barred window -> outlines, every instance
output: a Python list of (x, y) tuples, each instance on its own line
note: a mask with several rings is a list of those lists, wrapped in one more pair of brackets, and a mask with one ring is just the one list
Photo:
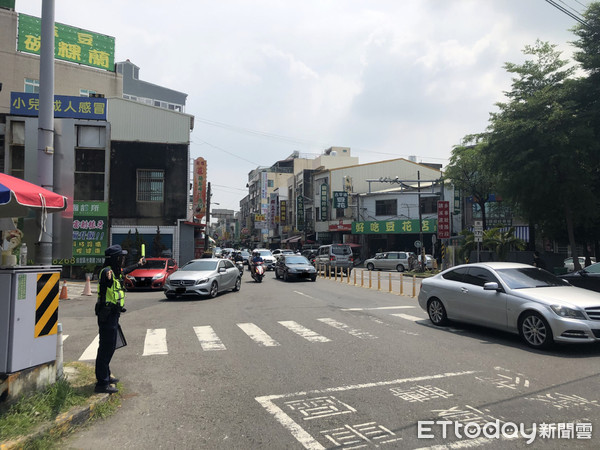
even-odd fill
[(158, 170), (149, 170), (139, 169), (137, 172), (137, 201), (156, 202), (164, 202), (164, 171)]

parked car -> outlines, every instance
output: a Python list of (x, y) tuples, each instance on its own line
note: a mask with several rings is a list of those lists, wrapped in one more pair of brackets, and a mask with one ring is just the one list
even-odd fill
[[(574, 266), (574, 262), (572, 257), (571, 257), (564, 259), (564, 266), (567, 270), (567, 272), (572, 272), (575, 270)], [(578, 257), (578, 258), (581, 268), (585, 268), (585, 257), (582, 256)], [(596, 258), (594, 257), (590, 257), (592, 263), (596, 263)]]
[(154, 289), (158, 290), (162, 289), (168, 276), (178, 269), (176, 262), (170, 258), (146, 258), (146, 263), (131, 272), (124, 277), (124, 286), (126, 290), (143, 289)]
[(567, 281), (571, 284), (577, 287), (588, 289), (593, 291), (600, 292), (600, 263), (596, 263), (577, 271), (575, 271), (559, 276)]
[(284, 281), (288, 281), (294, 279), (309, 279), (312, 281), (316, 281), (317, 276), (317, 272), (314, 266), (310, 263), (306, 257), (300, 255), (290, 254), (285, 254), (278, 257), (274, 269), (276, 279), (283, 278)]
[[(433, 270), (434, 266), (434, 259), (432, 255), (428, 254), (425, 255), (426, 267), (424, 267), (428, 270)], [(419, 261), (420, 264), (422, 255), (420, 253), (417, 257), (418, 263)]]
[(600, 342), (600, 330), (598, 325), (600, 318), (600, 294), (573, 286), (549, 272), (529, 265), (516, 263), (489, 262), (473, 264), (460, 265), (423, 280), (418, 299), (420, 305), (428, 314), (433, 324), (441, 326), (452, 320), (485, 326), (519, 334), (528, 345), (535, 348), (546, 348), (554, 342), (577, 343)]
[(327, 274), (333, 269), (337, 272), (340, 272), (349, 275), (353, 267), (353, 256), (351, 247), (347, 244), (329, 244), (320, 246), (317, 252), (315, 264), (324, 266)]
[[(258, 251), (263, 260), (265, 268), (268, 270), (273, 270), (273, 267), (276, 261), (270, 250), (258, 248), (252, 251)], [(252, 255), (250, 255), (250, 260), (252, 257)]]
[(190, 261), (175, 272), (169, 276), (164, 286), (164, 292), (167, 298), (171, 299), (182, 296), (207, 296), (214, 298), (220, 293), (228, 290), (239, 291), (241, 287), (241, 276), (240, 272), (233, 262), (227, 259), (217, 258), (207, 258), (205, 259), (196, 259)]
[(367, 259), (365, 262), (365, 267), (369, 270), (396, 270), (399, 272), (403, 272), (406, 270), (410, 270), (410, 264), (409, 259), (412, 253), (401, 251), (393, 251), (389, 252), (379, 253), (373, 258)]

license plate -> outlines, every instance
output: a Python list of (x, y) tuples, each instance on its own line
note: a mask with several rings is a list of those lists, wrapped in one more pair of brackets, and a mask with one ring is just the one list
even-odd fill
[(177, 294), (182, 294), (186, 292), (186, 288), (184, 287), (177, 287), (179, 288), (175, 288), (177, 289), (175, 290)]

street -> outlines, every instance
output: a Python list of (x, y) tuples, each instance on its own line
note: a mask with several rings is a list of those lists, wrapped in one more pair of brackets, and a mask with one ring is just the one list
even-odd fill
[[(559, 346), (547, 352), (531, 351), (517, 336), (456, 323), (444, 328), (435, 328), (413, 298), (320, 278), (315, 282), (279, 282), (270, 271), (261, 285), (253, 282), (246, 271), (240, 292), (229, 292), (212, 299), (166, 301), (161, 292), (132, 292), (127, 294), (127, 311), (120, 320), (129, 345), (116, 351), (110, 368), (124, 386), (122, 407), (116, 414), (74, 434), (66, 442), (66, 448), (310, 448), (428, 448), (455, 448), (462, 447), (510, 448), (596, 448), (600, 417), (598, 364), (600, 353), (599, 346)], [(59, 321), (63, 324), (65, 361), (84, 360), (94, 363), (97, 329), (93, 311), (95, 296), (60, 302)], [(498, 424), (498, 434), (490, 428), (476, 429), (490, 423)]]

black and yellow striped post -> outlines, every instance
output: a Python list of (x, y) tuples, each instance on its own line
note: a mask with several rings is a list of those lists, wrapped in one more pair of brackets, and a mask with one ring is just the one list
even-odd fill
[(57, 333), (60, 273), (39, 273), (37, 277), (36, 302), (35, 327), (34, 338), (55, 334)]

